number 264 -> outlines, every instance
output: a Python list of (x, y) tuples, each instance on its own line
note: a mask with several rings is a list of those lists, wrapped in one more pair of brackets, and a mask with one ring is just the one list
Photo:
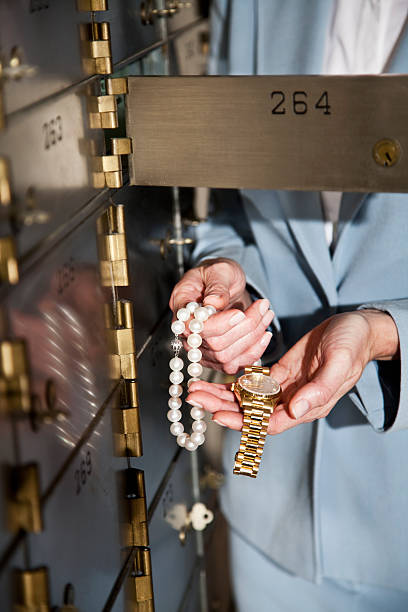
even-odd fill
[[(291, 95), (287, 96), (285, 92), (281, 91), (273, 91), (270, 96), (273, 106), (271, 113), (275, 115), (284, 115), (287, 111), (287, 106), (295, 115), (306, 115), (311, 107), (307, 92), (303, 91), (294, 91)], [(313, 108), (324, 112), (322, 113), (329, 116), (331, 113), (328, 96), (328, 92), (324, 91), (314, 104)]]

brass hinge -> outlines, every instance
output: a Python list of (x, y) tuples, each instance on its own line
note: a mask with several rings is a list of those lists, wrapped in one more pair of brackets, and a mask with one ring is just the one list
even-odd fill
[(127, 300), (119, 300), (111, 305), (106, 305), (106, 320), (109, 325), (107, 331), (108, 346), (111, 362), (111, 378), (116, 379), (120, 378), (136, 380), (137, 374), (134, 333), (133, 310), (133, 303)]
[(138, 400), (137, 380), (124, 380), (121, 381), (120, 396), (120, 406), (113, 409), (112, 414), (113, 437), (114, 441), (115, 456), (129, 456), (138, 457), (142, 456), (143, 452)]
[(77, 7), (78, 11), (87, 11), (89, 12), (104, 11), (108, 10), (108, 4), (107, 0), (77, 0)]
[(111, 205), (99, 218), (97, 222), (98, 244), (101, 278), (102, 286), (107, 287), (112, 286), (129, 286), (128, 256), (127, 252), (125, 226), (124, 219), (124, 207)]
[(154, 612), (153, 586), (152, 583), (151, 562), (150, 551), (148, 548), (137, 548), (135, 554), (133, 568), (127, 581), (127, 598), (128, 610), (135, 610), (135, 605), (138, 612)]
[(132, 146), (130, 138), (122, 137), (124, 138), (114, 138), (110, 139), (111, 154), (93, 157), (92, 160), (93, 186), (96, 188), (104, 188), (105, 186), (116, 189), (123, 186), (122, 164), (121, 155), (128, 155), (132, 153)]
[[(4, 157), (0, 157), (0, 206), (9, 206), (11, 203), (11, 195), (10, 174), (8, 161)], [(1, 116), (1, 108), (0, 110), (0, 118)], [(0, 100), (0, 107), (1, 105), (1, 98)]]
[(110, 74), (113, 68), (112, 59), (110, 31), (110, 27), (108, 22), (93, 22), (89, 24), (85, 24), (81, 30), (82, 44), (83, 65), (84, 69), (87, 74)]
[(41, 532), (43, 528), (42, 514), (41, 510), (39, 472), (37, 464), (31, 463), (20, 466), (14, 466), (10, 469), (9, 496), (7, 501), (8, 521), (9, 530), (15, 533), (22, 529), (28, 532), (35, 533)]
[(106, 79), (106, 88), (107, 94), (112, 95), (126, 95), (128, 92), (128, 82), (126, 77), (121, 77), (117, 78), (110, 78)]
[(125, 496), (128, 501), (127, 516), (122, 527), (122, 545), (126, 547), (139, 546), (145, 547), (149, 545), (146, 499), (144, 473), (142, 469), (128, 468), (125, 472)]
[(50, 612), (49, 582), (48, 577), (48, 571), (46, 567), (41, 567), (30, 570), (15, 570), (13, 577), (14, 581), (14, 595), (13, 612)]
[(8, 283), (13, 285), (18, 283), (19, 277), (17, 254), (15, 239), (11, 236), (5, 236), (0, 238), (0, 282)]
[(31, 390), (27, 348), (25, 341), (19, 339), (10, 341), (0, 341), (0, 413), (14, 414), (27, 413), (31, 410)]
[(87, 100), (87, 105), (89, 116), (90, 129), (96, 129), (100, 128), (109, 129), (113, 129), (118, 127), (117, 103), (115, 95), (102, 95), (100, 96), (90, 96)]

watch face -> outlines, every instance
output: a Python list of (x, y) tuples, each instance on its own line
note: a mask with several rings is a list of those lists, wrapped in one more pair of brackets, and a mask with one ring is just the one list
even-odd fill
[(241, 387), (248, 392), (253, 393), (260, 395), (277, 395), (280, 391), (280, 385), (272, 378), (261, 373), (249, 373), (240, 377), (238, 381)]

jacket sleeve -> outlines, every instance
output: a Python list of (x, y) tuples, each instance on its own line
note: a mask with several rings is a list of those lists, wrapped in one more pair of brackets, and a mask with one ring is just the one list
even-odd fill
[(393, 319), (398, 331), (400, 346), (400, 360), (387, 362), (373, 361), (368, 364), (350, 397), (362, 412), (373, 427), (379, 432), (392, 431), (408, 428), (408, 385), (407, 378), (403, 373), (407, 371), (408, 361), (408, 298), (363, 304), (358, 308), (363, 309), (376, 309), (388, 313)]

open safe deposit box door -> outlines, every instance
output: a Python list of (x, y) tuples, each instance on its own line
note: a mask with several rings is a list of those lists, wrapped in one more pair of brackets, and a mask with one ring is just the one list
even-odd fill
[(248, 76), (216, 77), (129, 77), (126, 115), (127, 135), (133, 142), (133, 152), (129, 157), (130, 182), (135, 185), (204, 186), (225, 188), (403, 192), (408, 191), (408, 156), (403, 154), (408, 148), (408, 77), (399, 75), (376, 76)]

